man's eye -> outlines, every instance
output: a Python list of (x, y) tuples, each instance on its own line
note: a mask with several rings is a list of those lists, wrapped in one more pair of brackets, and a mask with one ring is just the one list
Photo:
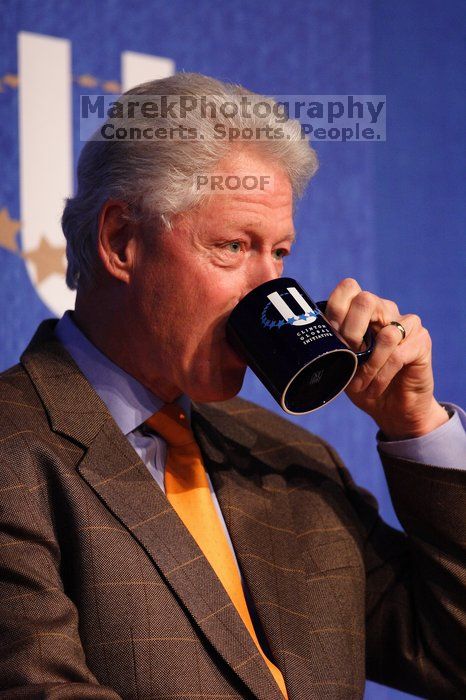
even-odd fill
[(282, 259), (287, 255), (288, 255), (288, 251), (285, 249), (275, 249), (277, 250), (273, 251), (273, 254), (277, 260), (281, 260)]
[(237, 241), (233, 241), (233, 242), (228, 243), (226, 247), (231, 252), (236, 254), (237, 253), (241, 252), (241, 243)]

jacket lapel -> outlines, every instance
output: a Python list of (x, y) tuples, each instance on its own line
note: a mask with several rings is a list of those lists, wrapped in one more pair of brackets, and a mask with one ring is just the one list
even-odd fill
[[(34, 383), (48, 413), (52, 429), (82, 444), (87, 450), (77, 469), (83, 478), (117, 519), (124, 525), (144, 549), (194, 622), (224, 660), (255, 697), (261, 700), (283, 700), (280, 692), (235, 609), (212, 569), (190, 534), (129, 443), (113, 421), (105, 406), (53, 334), (55, 322), (47, 321), (42, 324), (22, 358), (23, 365)], [(212, 447), (209, 453), (223, 462), (224, 458)]]
[[(301, 551), (293, 515), (292, 495), (297, 483), (290, 485), (287, 478), (280, 472), (283, 468), (283, 454), (274, 453), (269, 444), (261, 445), (256, 433), (238, 425), (234, 418), (234, 413), (229, 415), (213, 405), (200, 407), (202, 414), (193, 413), (194, 430), (199, 443), (246, 583), (275, 660), (283, 674), (290, 699), (306, 698), (301, 667), (298, 658), (302, 645), (309, 636), (310, 625), (308, 595)], [(315, 653), (316, 664), (321, 657), (321, 653)]]

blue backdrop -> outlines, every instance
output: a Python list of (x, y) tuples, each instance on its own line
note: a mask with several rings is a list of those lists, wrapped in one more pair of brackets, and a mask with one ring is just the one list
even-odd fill
[[(355, 277), (364, 288), (396, 301), (402, 313), (419, 313), (433, 338), (437, 399), (461, 403), (464, 398), (464, 332), (465, 256), (461, 226), (464, 220), (465, 199), (461, 195), (465, 134), (462, 117), (465, 82), (462, 30), (466, 14), (466, 4), (458, 0), (393, 0), (389, 3), (354, 0), (331, 3), (326, 0), (261, 0), (218, 3), (208, 0), (159, 2), (112, 0), (60, 0), (0, 0), (0, 144), (2, 175), (0, 182), (0, 370), (16, 362), (39, 322), (53, 314), (37, 293), (39, 265), (48, 265), (25, 245), (19, 187), (18, 97), (20, 76), (17, 54), (17, 34), (24, 31), (70, 40), (72, 47), (73, 103), (89, 88), (114, 92), (119, 88), (121, 51), (129, 51), (171, 58), (179, 70), (196, 71), (241, 83), (255, 91), (268, 94), (387, 94), (387, 143), (317, 143), (321, 168), (297, 212), (298, 243), (285, 272), (303, 282), (316, 298), (325, 298), (342, 277)], [(375, 446), (375, 425), (343, 396), (326, 408), (296, 421), (334, 443), (358, 482), (376, 494), (384, 517), (397, 526)], [(273, 410), (279, 410), (255, 378), (249, 374), (241, 394)], [(409, 696), (368, 683), (365, 698), (400, 698)], [(75, 162), (81, 146), (75, 117), (73, 148)], [(43, 183), (50, 177), (47, 162), (43, 163)], [(48, 89), (54, 98), (53, 75)]]

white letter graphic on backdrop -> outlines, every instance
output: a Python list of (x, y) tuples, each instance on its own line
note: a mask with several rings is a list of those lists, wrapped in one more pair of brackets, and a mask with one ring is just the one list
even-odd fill
[[(60, 222), (64, 199), (72, 194), (72, 126), (71, 103), (71, 44), (68, 40), (21, 32), (18, 37), (19, 91), (20, 194), (22, 227), (21, 232), (22, 248), (26, 255), (46, 244), (57, 249), (64, 246), (64, 238), (61, 231)], [(54, 273), (41, 280), (37, 275), (38, 267), (26, 260), (27, 270), (39, 296), (54, 313), (59, 314), (65, 309), (74, 307), (74, 294), (66, 287), (63, 274)], [(45, 246), (44, 255), (48, 252)]]
[(141, 54), (129, 51), (123, 51), (121, 58), (121, 71), (123, 92), (140, 83), (156, 79), (161, 79), (173, 75), (175, 71), (175, 64), (173, 60), (166, 58)]
[[(47, 255), (51, 263), (48, 270), (60, 268), (61, 247), (64, 255), (65, 242), (60, 223), (65, 198), (73, 193), (72, 81), (71, 44), (69, 40), (20, 31), (18, 38), (20, 180), (21, 223), (21, 238), (28, 274), (39, 296), (53, 313), (60, 316), (66, 309), (74, 307), (74, 294), (66, 286), (63, 271), (44, 275), (37, 272), (47, 270)], [(123, 90), (147, 80), (167, 77), (175, 72), (175, 63), (170, 59), (126, 51), (122, 53), (121, 64)]]

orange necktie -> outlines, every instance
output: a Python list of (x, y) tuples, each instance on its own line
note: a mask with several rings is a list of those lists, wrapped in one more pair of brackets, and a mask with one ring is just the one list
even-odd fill
[(166, 496), (206, 557), (232, 601), (285, 698), (288, 698), (283, 676), (277, 666), (265, 654), (258, 640), (246, 602), (237, 565), (218, 516), (210, 493), (207, 477), (199, 448), (183, 411), (176, 404), (166, 404), (162, 409), (146, 421), (147, 425), (158, 433), (168, 443), (168, 454), (165, 470), (165, 484)]

